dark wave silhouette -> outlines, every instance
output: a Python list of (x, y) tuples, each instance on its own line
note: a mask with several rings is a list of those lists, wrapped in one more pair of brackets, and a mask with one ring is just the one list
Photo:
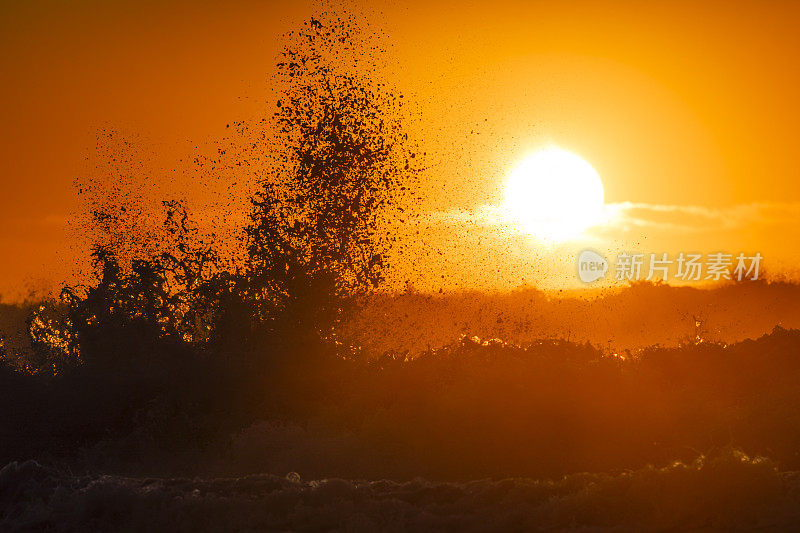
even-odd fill
[(770, 461), (753, 459), (730, 450), (712, 457), (703, 457), (690, 464), (677, 463), (661, 468), (648, 468), (620, 474), (578, 474), (555, 480), (510, 479), (473, 481), (466, 483), (437, 483), (419, 479), (406, 482), (329, 479), (304, 481), (295, 472), (283, 477), (267, 475), (217, 479), (169, 479), (108, 476), (77, 476), (32, 462), (8, 464), (0, 472), (0, 525), (5, 531), (52, 530), (269, 531), (350, 531), (354, 530), (431, 531), (617, 531), (622, 530), (655, 531), (673, 530), (724, 531), (752, 528), (762, 531), (781, 531), (795, 528), (800, 516), (795, 504), (800, 490), (796, 473), (780, 473)]

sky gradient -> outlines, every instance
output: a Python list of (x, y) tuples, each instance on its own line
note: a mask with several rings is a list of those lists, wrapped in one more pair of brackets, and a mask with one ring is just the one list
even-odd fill
[[(794, 261), (800, 196), (796, 127), (800, 122), (800, 103), (796, 97), (800, 67), (793, 55), (800, 47), (800, 6), (785, 2), (733, 6), (730, 2), (585, 3), (494, 2), (347, 3), (366, 17), (388, 45), (386, 75), (420, 111), (414, 132), (428, 154), (429, 169), (421, 186), (427, 212), (436, 213), (482, 209), (502, 201), (502, 184), (513, 165), (529, 151), (550, 142), (580, 155), (594, 166), (604, 181), (607, 203), (617, 204), (631, 216), (657, 221), (656, 228), (622, 224), (611, 237), (609, 250), (643, 242), (655, 253), (684, 247), (761, 249), (789, 265)], [(168, 169), (226, 135), (226, 125), (271, 111), (275, 100), (270, 81), (282, 42), (281, 36), (318, 11), (319, 3), (235, 2), (219, 5), (203, 2), (31, 2), (0, 5), (0, 99), (5, 125), (0, 131), (0, 247), (6, 260), (0, 263), (0, 292), (11, 297), (43, 278), (58, 283), (75, 261), (74, 237), (65, 224), (78, 205), (73, 182), (88, 170), (98, 132), (110, 127), (137, 134), (157, 155), (153, 169)], [(531, 277), (515, 259), (503, 278), (511, 286)], [(482, 250), (452, 255), (448, 264), (461, 265), (464, 255), (483, 256), (503, 255), (483, 241)], [(536, 259), (535, 246), (520, 236), (515, 242), (521, 257)], [(687, 215), (687, 206), (703, 208), (720, 227)], [(466, 270), (482, 272), (472, 280), (499, 279), (478, 261)], [(689, 239), (673, 225), (692, 225), (705, 236)], [(448, 236), (440, 237), (439, 248), (448, 249)]]

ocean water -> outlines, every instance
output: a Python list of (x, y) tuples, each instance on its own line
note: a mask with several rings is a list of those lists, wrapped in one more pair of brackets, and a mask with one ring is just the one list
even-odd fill
[(738, 530), (783, 531), (800, 529), (800, 474), (779, 471), (772, 462), (729, 451), (712, 458), (701, 457), (691, 464), (676, 463), (662, 468), (650, 467), (630, 472), (573, 474), (556, 480), (514, 479), (449, 482), (416, 479), (408, 481), (332, 479), (306, 480), (293, 471), (283, 476), (264, 474), (235, 478), (206, 479), (123, 477), (97, 474), (81, 475), (33, 461), (8, 463), (0, 472), (0, 531), (13, 531), (400, 531), (727, 531)]

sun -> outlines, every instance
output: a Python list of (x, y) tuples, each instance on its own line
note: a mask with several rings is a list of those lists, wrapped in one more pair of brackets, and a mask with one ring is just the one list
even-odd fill
[(556, 147), (548, 147), (534, 153), (523, 160), (511, 173), (505, 187), (505, 200), (502, 207), (508, 217), (528, 232), (544, 240), (561, 241), (576, 237), (601, 219), (604, 202), (604, 191), (602, 182), (598, 174), (591, 165), (578, 156)]

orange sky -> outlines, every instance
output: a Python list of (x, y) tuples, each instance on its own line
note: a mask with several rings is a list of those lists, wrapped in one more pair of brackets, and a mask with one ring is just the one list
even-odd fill
[[(795, 130), (800, 122), (800, 104), (797, 99), (800, 6), (786, 2), (742, 4), (731, 2), (489, 2), (371, 2), (367, 16), (390, 42), (390, 78), (422, 111), (420, 133), (432, 166), (422, 186), (429, 211), (442, 212), (499, 203), (504, 176), (523, 154), (545, 143), (555, 143), (584, 157), (603, 177), (608, 203), (631, 202), (625, 212), (646, 221), (627, 234), (625, 242), (648, 243), (654, 252), (683, 247), (757, 247), (786, 261), (794, 261), (800, 198)], [(270, 80), (283, 34), (319, 10), (312, 3), (242, 2), (29, 2), (0, 5), (0, 67), (3, 126), (0, 130), (0, 244), (5, 260), (0, 265), (0, 292), (9, 295), (31, 280), (59, 277), (73, 260), (63, 222), (75, 208), (74, 180), (84, 172), (98, 130), (109, 126), (135, 132), (169, 157), (180, 157), (225, 135), (228, 122), (255, 117), (271, 101)], [(719, 227), (695, 220), (699, 232), (676, 232), (669, 214), (686, 218), (677, 206), (702, 206)], [(529, 266), (519, 266), (502, 277), (513, 286)], [(482, 272), (475, 279), (498, 277), (480, 261), (467, 269)], [(457, 269), (464, 259), (452, 254), (448, 269)], [(491, 259), (495, 249), (487, 247), (476, 255)], [(523, 243), (518, 257), (533, 257)]]

